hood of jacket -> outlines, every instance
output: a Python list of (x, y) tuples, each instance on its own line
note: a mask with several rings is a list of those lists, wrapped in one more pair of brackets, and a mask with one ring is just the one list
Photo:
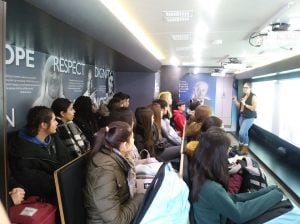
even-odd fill
[(20, 139), (22, 139), (26, 141), (28, 141), (34, 144), (45, 146), (48, 146), (51, 142), (51, 137), (50, 135), (46, 137), (45, 141), (43, 143), (41, 140), (34, 136), (35, 137), (31, 136), (30, 136), (27, 134), (25, 129), (21, 129), (19, 132), (18, 137), (19, 135)]
[(179, 110), (173, 110), (173, 116), (182, 115), (183, 115), (183, 111)]
[(52, 144), (53, 139), (50, 135), (49, 137), (45, 143), (41, 142), (41, 141), (34, 137), (29, 136), (24, 132), (20, 130), (11, 136), (9, 142), (9, 153), (12, 157), (31, 158), (51, 159), (51, 155), (48, 151), (48, 147), (51, 143)]

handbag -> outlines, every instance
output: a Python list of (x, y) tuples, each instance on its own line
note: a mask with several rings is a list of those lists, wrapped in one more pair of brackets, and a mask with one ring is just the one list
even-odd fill
[(9, 216), (12, 223), (23, 224), (55, 224), (56, 212), (57, 207), (49, 203), (40, 202), (40, 198), (37, 196), (32, 196), (27, 199), (28, 200), (23, 201), (21, 205), (12, 206), (9, 210)]
[[(145, 193), (149, 187), (162, 164), (161, 162), (155, 162), (151, 163), (147, 163), (135, 165), (136, 177), (136, 189), (137, 193)], [(147, 159), (151, 159), (150, 154), (147, 149), (143, 149), (140, 153), (147, 153)]]

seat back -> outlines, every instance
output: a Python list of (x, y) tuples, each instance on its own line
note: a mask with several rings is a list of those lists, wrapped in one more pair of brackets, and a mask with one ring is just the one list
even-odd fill
[(60, 212), (61, 224), (82, 224), (86, 223), (86, 213), (84, 205), (84, 201), (83, 190), (85, 183), (87, 162), (89, 157), (89, 151), (87, 153), (73, 160), (54, 172), (55, 184), (57, 194), (59, 210)]

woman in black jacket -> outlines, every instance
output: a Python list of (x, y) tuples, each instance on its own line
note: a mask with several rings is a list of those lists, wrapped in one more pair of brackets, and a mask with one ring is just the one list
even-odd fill
[(68, 149), (72, 157), (75, 158), (90, 150), (90, 144), (83, 133), (77, 125), (73, 121), (75, 111), (73, 108), (73, 103), (69, 100), (65, 98), (57, 98), (52, 104), (51, 108), (56, 116), (56, 120), (58, 123), (57, 132), (60, 138)]
[(29, 110), (27, 117), (27, 126), (14, 134), (11, 138), (9, 148), (9, 162), (12, 174), (16, 181), (24, 187), (26, 192), (26, 196), (36, 195), (49, 201), (55, 201), (56, 196), (53, 176), (53, 172), (69, 161), (71, 160), (68, 150), (61, 141), (58, 136), (55, 135), (57, 126), (54, 113), (49, 108), (42, 106), (36, 106)]
[(81, 96), (76, 99), (76, 100), (74, 104), (74, 108), (76, 112), (75, 115), (74, 121), (82, 131), (92, 146), (94, 145), (94, 137), (95, 133), (99, 130), (99, 126), (98, 126), (96, 114), (93, 111), (93, 105), (90, 97), (85, 96)]

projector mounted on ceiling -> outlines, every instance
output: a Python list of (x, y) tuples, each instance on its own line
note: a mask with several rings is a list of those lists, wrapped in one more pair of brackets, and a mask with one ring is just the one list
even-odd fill
[(280, 31), (288, 31), (288, 30), (290, 26), (290, 24), (286, 23), (274, 23), (270, 25), (272, 29), (273, 32)]

